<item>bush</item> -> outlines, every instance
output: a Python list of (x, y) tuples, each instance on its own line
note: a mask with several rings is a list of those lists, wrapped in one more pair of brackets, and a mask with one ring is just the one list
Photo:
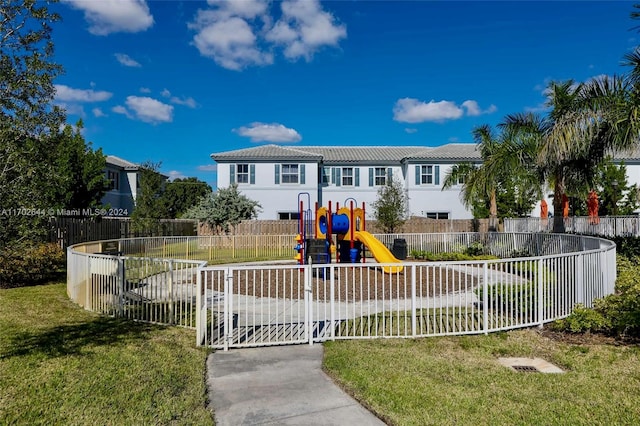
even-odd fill
[(572, 332), (603, 332), (619, 336), (640, 337), (640, 282), (638, 278), (640, 274), (640, 269), (637, 257), (629, 258), (618, 256), (618, 277), (616, 283), (616, 293), (594, 301), (594, 309), (589, 309), (577, 304), (571, 315), (553, 325), (555, 329)]
[(53, 243), (38, 243), (34, 244), (24, 243), (13, 243), (0, 248), (0, 288), (11, 288), (39, 284), (50, 280), (57, 277), (65, 269), (66, 263), (65, 253), (60, 247)]
[(454, 252), (436, 253), (418, 250), (412, 250), (410, 253), (411, 257), (418, 260), (435, 261), (456, 261), (479, 260), (490, 260), (499, 259), (495, 256), (491, 255), (471, 255), (466, 253)]
[(568, 331), (573, 333), (596, 332), (608, 332), (611, 328), (611, 322), (601, 313), (593, 309), (587, 308), (581, 304), (579, 304), (574, 307), (573, 313), (566, 318), (556, 321), (551, 325), (554, 330)]

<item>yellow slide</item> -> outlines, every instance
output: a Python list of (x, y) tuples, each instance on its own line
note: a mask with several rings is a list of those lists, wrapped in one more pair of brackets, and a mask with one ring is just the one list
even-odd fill
[[(384, 244), (367, 231), (356, 231), (354, 234), (355, 240), (361, 241), (370, 250), (377, 262), (382, 263), (403, 263), (395, 257)], [(404, 266), (384, 266), (382, 268), (385, 273), (397, 273), (402, 272)]]

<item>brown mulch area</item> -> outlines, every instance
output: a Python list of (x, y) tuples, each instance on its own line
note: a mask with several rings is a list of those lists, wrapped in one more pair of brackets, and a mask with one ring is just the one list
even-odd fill
[(574, 345), (606, 345), (623, 346), (640, 345), (640, 339), (631, 337), (616, 337), (598, 333), (575, 333), (556, 331), (546, 326), (541, 332), (542, 335), (552, 340), (563, 343)]
[[(402, 299), (411, 297), (411, 275), (403, 273), (386, 273), (377, 267), (336, 268), (334, 300), (347, 301)], [(258, 269), (236, 270), (234, 278), (234, 293), (259, 297), (298, 299), (304, 299), (304, 272), (297, 268), (290, 269)], [(468, 274), (444, 268), (422, 268), (417, 271), (416, 283), (417, 297), (429, 297), (453, 293), (471, 291), (477, 284), (478, 279)], [(328, 300), (330, 296), (330, 284), (329, 269), (325, 269), (325, 274), (321, 270), (313, 280), (313, 300)], [(206, 272), (205, 282), (209, 283), (207, 287), (219, 291), (223, 290), (223, 276), (212, 272)]]

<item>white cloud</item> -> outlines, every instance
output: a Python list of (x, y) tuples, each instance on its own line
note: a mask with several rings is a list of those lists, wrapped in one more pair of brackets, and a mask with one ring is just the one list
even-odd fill
[(148, 97), (128, 96), (125, 103), (128, 109), (134, 113), (136, 118), (144, 122), (156, 124), (163, 122), (171, 122), (173, 119), (173, 106), (161, 102), (155, 99)]
[(442, 122), (440, 121), (462, 118), (464, 111), (453, 102), (449, 101), (441, 101), (437, 102), (433, 100), (427, 103), (413, 98), (404, 98), (398, 100), (393, 108), (394, 116), (394, 120), (401, 122), (414, 123), (429, 121)]
[(54, 85), (56, 92), (56, 100), (70, 102), (98, 102), (107, 100), (112, 97), (112, 93), (105, 91), (95, 91), (91, 89), (75, 89), (65, 85)]
[(282, 16), (265, 36), (267, 40), (284, 47), (284, 55), (288, 58), (294, 60), (303, 57), (307, 60), (311, 59), (312, 55), (323, 46), (337, 46), (339, 41), (347, 36), (346, 26), (337, 22), (333, 15), (323, 10), (318, 0), (284, 0), (281, 4)]
[(406, 128), (404, 129), (406, 133), (411, 134), (418, 132), (418, 129), (414, 128)]
[(264, 141), (269, 142), (278, 142), (282, 143), (289, 142), (298, 142), (303, 138), (296, 130), (288, 128), (281, 124), (275, 123), (266, 124), (266, 123), (255, 122), (248, 126), (243, 126), (238, 129), (234, 129), (235, 132), (242, 136), (251, 138), (251, 142), (260, 142)]
[(169, 180), (172, 181), (176, 179), (183, 179), (187, 177), (181, 172), (179, 171), (171, 170), (173, 171), (169, 171), (167, 175), (168, 175)]
[(495, 112), (498, 108), (494, 105), (490, 105), (486, 110), (482, 110), (476, 101), (472, 100), (465, 101), (459, 106), (455, 102), (446, 100), (438, 101), (432, 100), (428, 102), (421, 101), (413, 98), (402, 98), (397, 101), (393, 108), (394, 118), (395, 121), (409, 123), (432, 122), (440, 122), (459, 119), (465, 115), (470, 116), (476, 116)]
[(146, 30), (152, 26), (154, 22), (153, 16), (150, 13), (149, 8), (145, 0), (62, 0), (71, 6), (84, 12), (85, 19), (89, 24), (89, 32), (95, 35), (106, 35), (116, 32), (128, 32), (133, 33)]
[(190, 24), (189, 27), (196, 30), (198, 34), (194, 35), (193, 43), (202, 55), (213, 59), (219, 65), (230, 70), (238, 70), (253, 65), (264, 65), (273, 63), (273, 56), (267, 52), (263, 52), (258, 48), (255, 35), (248, 21), (240, 17), (221, 17), (221, 15), (200, 12), (195, 23)]
[(466, 116), (477, 116), (485, 114), (489, 114), (497, 111), (497, 107), (493, 104), (489, 106), (486, 110), (482, 110), (478, 105), (477, 101), (472, 100), (468, 100), (462, 103), (462, 107), (466, 109)]
[(141, 64), (129, 56), (125, 54), (119, 53), (114, 54), (114, 55), (120, 64), (121, 64), (128, 67), (141, 67)]
[(233, 70), (240, 70), (248, 66), (272, 64), (274, 59), (270, 49), (275, 46), (282, 47), (285, 57), (294, 60), (303, 57), (309, 61), (314, 53), (324, 46), (337, 46), (340, 40), (346, 37), (346, 26), (338, 23), (333, 15), (323, 10), (318, 0), (285, 0), (279, 4), (281, 9), (280, 19), (273, 25), (274, 20), (269, 10), (270, 0), (209, 0), (210, 9), (200, 9), (194, 20), (187, 26), (196, 32), (192, 42), (203, 56), (211, 58), (222, 67)]
[(197, 102), (191, 97), (186, 97), (180, 98), (172, 95), (169, 90), (165, 88), (161, 93), (162, 97), (169, 98), (171, 103), (179, 105), (186, 106), (190, 108), (197, 108)]
[(66, 113), (70, 115), (74, 115), (82, 117), (86, 117), (86, 114), (82, 105), (77, 103), (72, 103), (56, 102), (56, 105), (61, 108), (65, 110)]
[(115, 113), (124, 115), (128, 117), (129, 118), (133, 118), (129, 112), (124, 106), (118, 105), (116, 106), (115, 106), (110, 110)]
[(202, 171), (210, 172), (217, 171), (217, 165), (215, 164), (209, 164), (207, 165), (203, 165), (197, 166), (197, 170)]
[(101, 109), (102, 108), (93, 108), (92, 111), (93, 115), (98, 118), (103, 117), (107, 116), (106, 115)]
[(151, 93), (151, 89), (144, 87), (142, 87), (138, 90), (142, 93), (147, 93), (145, 94)]

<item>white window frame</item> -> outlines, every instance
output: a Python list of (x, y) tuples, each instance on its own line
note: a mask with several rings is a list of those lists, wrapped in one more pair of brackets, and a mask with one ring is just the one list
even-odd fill
[(116, 190), (116, 191), (120, 189), (119, 181), (120, 173), (117, 171), (107, 170), (107, 178), (109, 181), (109, 190)]
[(420, 185), (434, 185), (435, 177), (435, 165), (420, 165)]
[[(300, 180), (300, 168), (299, 164), (280, 164), (280, 184), (299, 184)], [(295, 178), (295, 181), (291, 180)]]
[[(351, 187), (355, 186), (355, 168), (353, 167), (342, 167), (341, 170), (341, 186)], [(347, 171), (349, 171), (349, 174), (347, 174)], [(350, 183), (346, 183), (349, 181), (350, 179)]]
[[(236, 168), (235, 181), (238, 184), (249, 184), (250, 182), (250, 167), (248, 163), (238, 163), (240, 164), (236, 164)], [(243, 170), (240, 169), (242, 168)]]
[(387, 183), (388, 168), (386, 167), (375, 167), (374, 170), (374, 186), (385, 186)]

